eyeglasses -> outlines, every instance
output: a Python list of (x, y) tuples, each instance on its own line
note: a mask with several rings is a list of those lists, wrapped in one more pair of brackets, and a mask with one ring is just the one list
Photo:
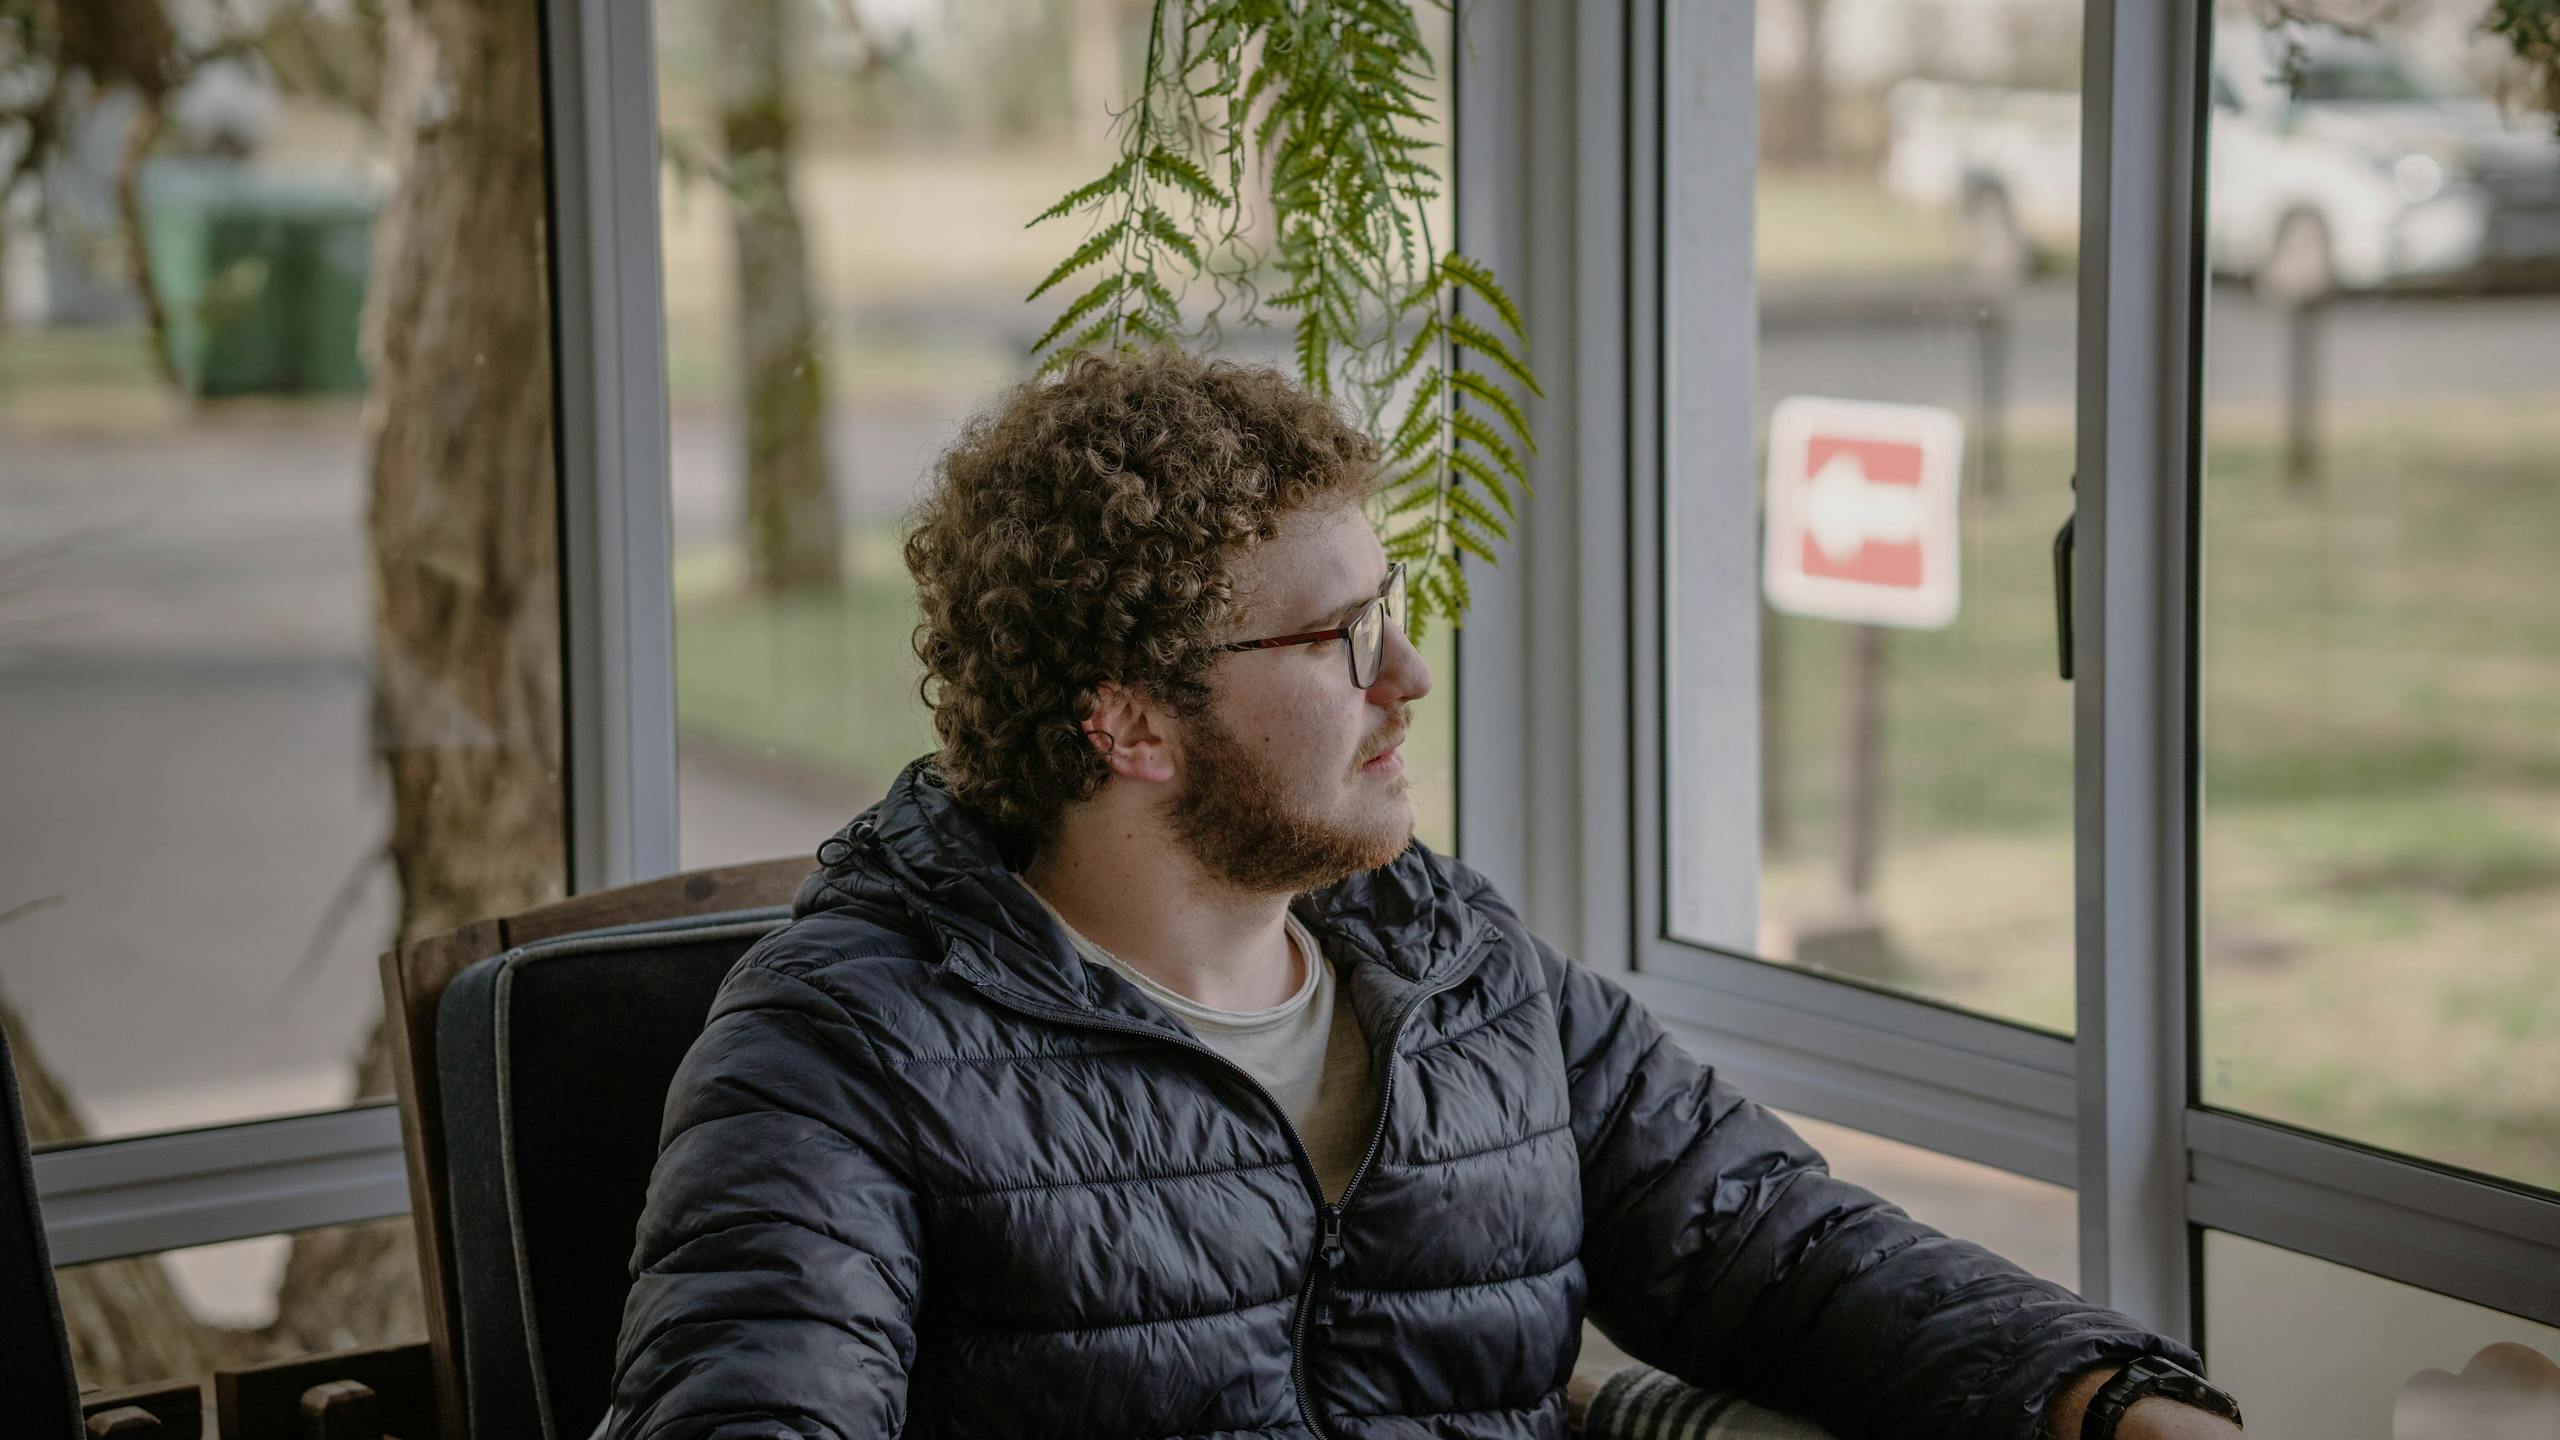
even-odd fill
[(1387, 626), (1404, 626), (1406, 594), (1403, 563), (1391, 564), (1384, 589), (1346, 625), (1277, 637), (1224, 644), (1215, 648), (1225, 652), (1286, 647), (1344, 639), (1354, 687), (1364, 691), (1376, 683), (1381, 669)]

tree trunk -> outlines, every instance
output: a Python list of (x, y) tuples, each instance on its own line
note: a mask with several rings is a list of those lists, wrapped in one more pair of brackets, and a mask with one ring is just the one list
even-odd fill
[(1833, 159), (1830, 120), (1831, 96), (1828, 30), (1829, 0), (1798, 0), (1798, 12), (1803, 34), (1794, 86), (1797, 115), (1790, 141), (1791, 159), (1804, 164), (1821, 164)]
[[(398, 184), (378, 222), (364, 333), (372, 383), (364, 420), (370, 455), (368, 530), (374, 609), (372, 740), (392, 793), (391, 856), (402, 899), (397, 938), (405, 941), (556, 898), (564, 890), (560, 626), (540, 59), (534, 8), (511, 0), (405, 0), (388, 17), (384, 110)], [(282, 1288), (274, 1340), (293, 1349), (316, 1349), (423, 1333), (414, 1249), (405, 1222), (297, 1236)], [(359, 1095), (390, 1093), (384, 1035), (378, 1022), (358, 1058)]]
[(832, 590), (842, 582), (838, 526), (827, 461), (825, 356), (804, 233), (791, 188), (796, 119), (791, 97), (789, 16), (783, 0), (727, 0), (719, 7), (716, 43), (721, 134), (730, 180), (727, 192), (734, 258), (736, 359), (744, 433), (742, 518), (750, 585), (761, 594)]

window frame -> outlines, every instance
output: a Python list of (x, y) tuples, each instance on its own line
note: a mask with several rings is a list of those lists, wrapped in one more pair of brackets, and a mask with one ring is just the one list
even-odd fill
[[(2079, 1190), (2083, 1291), (2176, 1336), (2197, 1337), (2200, 1234), (2208, 1226), (2548, 1324), (2559, 1318), (2560, 1278), (2560, 1198), (2199, 1104), (2194, 1070), (2197, 390), (2202, 336), (2200, 174), (2207, 56), (2192, 8), (2145, 0), (2088, 0), (2084, 45), (2077, 724), (2080, 1038), (2067, 1038), (1669, 938), (1664, 790), (1666, 457), (1749, 447), (1755, 315), (1750, 256), (1753, 86), (1753, 7), (1477, 0), (1457, 51), (1452, 155), (1460, 244), (1516, 285), (1550, 392), (1528, 408), (1546, 449), (1507, 563), (1472, 577), (1477, 605), (1456, 645), (1460, 851), (1510, 895), (1539, 934), (1627, 987), (1755, 1099)], [(571, 889), (580, 892), (673, 871), (677, 849), (664, 337), (651, 17), (598, 0), (543, 0), (557, 359)], [(378, 1104), (45, 1151), (34, 1165), (55, 1260), (69, 1264), (404, 1214), (409, 1199), (394, 1106)], [(1713, 162), (1709, 185), (1666, 186), (1665, 154), (1677, 143)], [(1756, 686), (1756, 643), (1726, 646), (1717, 662)], [(1728, 746), (1722, 761), (1756, 777), (1754, 750)], [(1702, 247), (1722, 268), (1668, 263)]]
[[(2547, 1324), (2559, 1321), (2560, 1197), (2201, 1104), (2195, 1049), (2199, 387), (2204, 310), (2201, 188), (2211, 41), (2192, 8), (2141, 0), (2088, 0), (2084, 29), (2075, 719), (2077, 1037), (2063, 1037), (1671, 937), (1666, 894), (1665, 692), (1719, 693), (1675, 672), (1663, 625), (1669, 526), (1711, 536), (1719, 522), (1757, 533), (1750, 485), (1666, 495), (1676, 456), (1713, 455), (1747, 475), (1755, 321), (1750, 228), (1754, 8), (1629, 0), (1562, 19), (1515, 0), (1474, 6), (1457, 94), (1461, 245), (1517, 279), (1544, 375), (1563, 376), (1534, 416), (1576, 432), (1533, 462), (1536, 497), (1504, 566), (1472, 576), (1480, 622), (1460, 632), (1461, 852), (1514, 898), (1532, 928), (1627, 987), (1753, 1098), (2078, 1190), (2084, 1293), (2179, 1338), (2201, 1339), (2200, 1236), (2216, 1228)], [(1755, 694), (1754, 586), (1731, 586), (1714, 657), (1723, 693)], [(1756, 797), (1756, 753), (1721, 730), (1717, 783)], [(1678, 187), (1665, 183), (1672, 152), (1702, 157)], [(1570, 757), (1572, 774), (1529, 770), (1530, 755)], [(1718, 717), (1751, 736), (1757, 711), (1745, 705)], [(1574, 486), (1624, 465), (1624, 494), (1607, 485)], [(1615, 182), (1614, 231), (1592, 218)], [(1624, 388), (1615, 412), (1596, 391)]]
[[(674, 872), (677, 846), (666, 366), (659, 224), (653, 18), (649, 9), (599, 0), (543, 0), (539, 18), (543, 53), (563, 654), (564, 783), (570, 893), (581, 893)], [(396, 1104), (377, 1101), (333, 1110), (77, 1144), (34, 1155), (33, 1176), (53, 1261), (67, 1265), (397, 1216), (411, 1208)]]

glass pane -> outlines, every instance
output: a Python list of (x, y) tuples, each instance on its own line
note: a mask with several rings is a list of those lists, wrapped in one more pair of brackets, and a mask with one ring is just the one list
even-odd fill
[[(130, 89), (66, 82), (56, 137), (0, 225), (0, 714), (0, 1016), (14, 1040), (39, 1145), (324, 1108), (388, 1091), (374, 958), (395, 940), (536, 903), (562, 891), (560, 671), (537, 27), (529, 9), (492, 23), (460, 84), (420, 29), (366, 24), (367, 6), (290, 6), (255, 21), (205, 6), (183, 45), (146, 61), (178, 89), (156, 110)], [(64, 26), (9, 57), (11, 77), (80, 69)], [(450, 103), (395, 105), (379, 86), (433, 85)], [(23, 133), (0, 119), (0, 154), (14, 155)], [(420, 115), (423, 137), (375, 118)]]
[(412, 1227), (404, 1217), (57, 1268), (56, 1275), (76, 1372), (83, 1387), (111, 1388), (207, 1375), (214, 1369), (360, 1346), (414, 1342), (426, 1338)]
[[(1756, 186), (1758, 462), (1748, 483), (1764, 487), (1759, 639), (1758, 914), (1755, 926), (1719, 925), (1681, 894), (1707, 881), (1673, 874), (1673, 927), (1688, 937), (2061, 1032), (2073, 1026), (2072, 690), (2058, 675), (2050, 544), (2072, 506), (2080, 6), (2075, 0), (1964, 7), (1908, 7), (1869, 25), (1848, 8), (1798, 0), (1759, 0), (1759, 146)], [(1747, 806), (1674, 817), (1690, 831), (1751, 823)], [(1732, 464), (1682, 466), (1682, 483), (1743, 484)], [(1743, 604), (1738, 583), (1708, 578), (1695, 606)], [(1678, 763), (1683, 722), (1675, 701), (1671, 754)]]
[(2205, 1352), (2214, 1381), (2239, 1399), (2251, 1440), (2537, 1440), (2560, 1433), (2560, 1330), (2223, 1232), (2207, 1231), (2202, 1239)]
[[(2226, 23), (2215, 31), (2216, 69), (2234, 99), (2213, 112), (2207, 190), (2215, 271), (2205, 349), (2202, 656), (2201, 1093), (2209, 1103), (2549, 1188), (2560, 1180), (2560, 724), (2560, 587), (2550, 557), (2560, 526), (2560, 303), (2546, 286), (2560, 258), (2560, 147), (2551, 114), (2501, 111), (2497, 54), (2414, 18), (2378, 24), (2372, 39)], [(2286, 64), (2305, 67), (2302, 92), (2287, 88)]]
[[(1058, 294), (1022, 299), (1078, 241), (1071, 226), (1024, 224), (1072, 185), (1105, 171), (1117, 152), (1109, 121), (1141, 67), (1150, 6), (1114, 0), (993, 0), (969, 4), (835, 5), (656, 0), (669, 347), (682, 861), (688, 867), (809, 852), (936, 742), (916, 692), (913, 587), (899, 554), (902, 519), (963, 422), (1030, 371), (1029, 345), (1060, 309)], [(1420, 835), (1443, 850), (1454, 840), (1452, 671), (1444, 626), (1425, 644), (1436, 692), (1415, 710), (1405, 756)], [(1220, 354), (1292, 367), (1285, 333), (1229, 326)]]

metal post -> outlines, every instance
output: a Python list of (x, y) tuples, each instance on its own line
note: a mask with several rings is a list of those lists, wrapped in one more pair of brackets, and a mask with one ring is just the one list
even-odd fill
[(649, 8), (598, 0), (544, 0), (543, 16), (552, 174), (552, 280), (555, 303), (568, 804), (572, 891), (584, 892), (672, 872), (678, 867), (666, 368), (661, 259), (653, 31)]
[(1974, 448), (1977, 492), (1987, 501), (1997, 501), (2004, 493), (2009, 350), (2010, 302), (2005, 298), (1983, 300), (1974, 310), (1975, 364), (1975, 395)]
[(2316, 483), (2321, 466), (2319, 446), (2319, 414), (2322, 384), (2321, 365), (2329, 305), (2324, 298), (2308, 297), (2282, 305), (2286, 352), (2285, 380), (2286, 422), (2284, 473), (2288, 486), (2303, 487)]
[(1862, 916), (1868, 911), (1875, 878), (1881, 805), (1884, 629), (1873, 625), (1853, 626), (1848, 689), (1847, 797), (1844, 814), (1844, 887), (1852, 912)]

